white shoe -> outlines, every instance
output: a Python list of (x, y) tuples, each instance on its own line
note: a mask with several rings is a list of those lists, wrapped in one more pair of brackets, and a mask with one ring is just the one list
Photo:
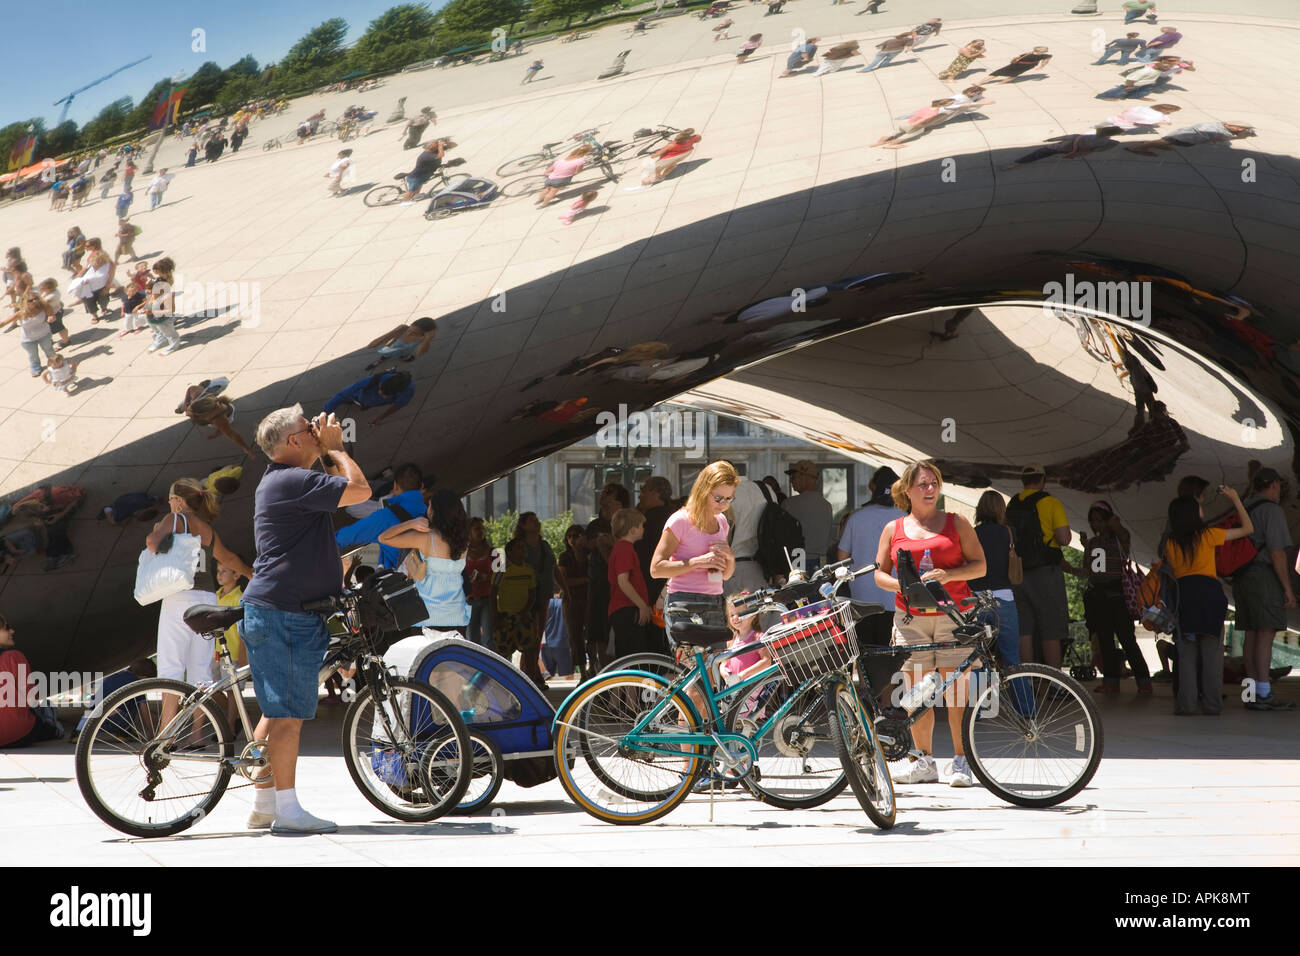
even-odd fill
[(938, 768), (933, 757), (927, 755), (917, 760), (907, 772), (892, 776), (895, 782), (906, 784), (935, 783), (939, 782)]
[(946, 772), (949, 777), (949, 786), (954, 787), (973, 787), (975, 782), (965, 756), (956, 756), (952, 762), (946, 767)]
[(247, 822), (247, 829), (253, 830), (270, 829), (272, 826), (275, 818), (274, 813), (262, 812), (255, 810), (250, 813)]
[(305, 811), (299, 816), (287, 818), (276, 815), (270, 827), (271, 833), (275, 835), (296, 835), (332, 833), (337, 831), (337, 825), (333, 822), (317, 818)]
[(181, 343), (178, 343), (166, 346), (160, 350), (160, 354), (165, 355), (171, 354), (179, 348), (181, 347)]

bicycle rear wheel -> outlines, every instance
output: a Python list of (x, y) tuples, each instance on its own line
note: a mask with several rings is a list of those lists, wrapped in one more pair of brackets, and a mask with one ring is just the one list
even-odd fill
[[(704, 764), (702, 745), (654, 744), (655, 733), (698, 732), (698, 722), (690, 704), (678, 694), (671, 694), (672, 685), (664, 678), (617, 674), (590, 680), (556, 718), (554, 740), (555, 763), (562, 786), (578, 806), (599, 820), (617, 824), (636, 824), (658, 819), (673, 810), (689, 793)], [(666, 697), (670, 699), (655, 721), (637, 736), (640, 749), (630, 746), (626, 738), (643, 717)]]
[(503, 164), (495, 170), (498, 176), (507, 177), (515, 176), (534, 169), (548, 162), (551, 157), (543, 153), (535, 153), (514, 159)]
[(394, 818), (415, 822), (431, 821), (455, 808), (469, 786), (472, 771), (471, 742), (465, 723), (446, 697), (422, 680), (389, 677), (378, 685), (370, 683), (360, 691), (344, 717), (342, 743), (345, 762), (356, 786), (371, 804)]
[(879, 828), (888, 829), (894, 825), (897, 810), (892, 778), (873, 725), (853, 686), (840, 674), (836, 674), (825, 683), (825, 707), (832, 716), (832, 735), (849, 783), (866, 814)]
[(234, 756), (233, 736), (222, 713), (211, 700), (203, 701), (185, 721), (179, 722), (166, 740), (153, 745), (160, 730), (163, 701), (169, 701), (179, 713), (181, 702), (195, 692), (195, 687), (180, 681), (159, 678), (134, 682), (108, 697), (94, 712), (79, 736), (75, 759), (75, 770), (79, 788), (92, 812), (115, 829), (136, 837), (166, 837), (185, 831), (211, 812), (226, 790), (232, 770), (223, 760)]
[(366, 206), (374, 208), (392, 205), (398, 203), (407, 192), (401, 187), (390, 184), (373, 188), (364, 195), (363, 202)]
[(648, 145), (644, 146), (637, 151), (637, 155), (644, 157), (660, 151), (665, 148), (669, 138), (655, 133), (653, 141)]
[(624, 655), (599, 670), (601, 675), (615, 671), (632, 670), (647, 671), (674, 681), (687, 671), (668, 655), (647, 652)]
[(963, 745), (973, 774), (992, 792), (1013, 805), (1036, 808), (1056, 805), (1074, 796), (1086, 786), (1096, 772), (1103, 753), (1104, 737), (1100, 716), (1087, 691), (1073, 679), (1057, 669), (1037, 664), (1024, 664), (1003, 670), (997, 685), (988, 685), (967, 707), (962, 726)]
[(765, 730), (761, 738), (753, 737), (789, 699), (793, 690), (783, 678), (775, 677), (750, 692), (732, 706), (725, 717), (727, 733), (743, 733), (752, 739), (758, 752), (758, 760), (753, 771), (742, 780), (758, 800), (783, 809), (811, 808), (822, 805), (840, 794), (848, 782), (836, 750), (822, 692), (816, 684), (809, 686), (782, 717)]

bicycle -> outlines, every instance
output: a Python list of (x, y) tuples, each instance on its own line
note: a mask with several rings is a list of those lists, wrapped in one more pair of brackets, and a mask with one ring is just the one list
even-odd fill
[(512, 177), (551, 163), (562, 155), (555, 151), (555, 147), (564, 145), (568, 142), (586, 144), (592, 148), (591, 162), (599, 162), (606, 147), (593, 137), (599, 128), (593, 127), (574, 134), (568, 139), (544, 144), (539, 151), (507, 161), (497, 169), (497, 175), (504, 177)]
[[(376, 208), (393, 205), (402, 202), (408, 191), (405, 185), (384, 185), (372, 188), (363, 195), (363, 202), (367, 207)], [(410, 201), (417, 202), (430, 199), (440, 190), (447, 187), (449, 182), (444, 169), (441, 165), (422, 186)], [(404, 182), (407, 174), (398, 172), (392, 179)]]
[[(664, 148), (682, 130), (665, 124), (660, 124), (652, 129), (643, 128), (637, 130), (633, 135), (633, 145), (638, 146), (637, 156), (646, 156), (658, 152)], [(648, 139), (652, 140), (647, 144), (641, 145), (635, 141)]]
[[(911, 652), (971, 647), (969, 655), (942, 684), (930, 690), (912, 713), (896, 708), (883, 712), (863, 672), (863, 695), (887, 759), (914, 757), (910, 727), (979, 662), (987, 676), (969, 697), (962, 722), (962, 742), (970, 768), (981, 783), (1002, 800), (1023, 807), (1040, 808), (1059, 804), (1079, 793), (1092, 779), (1101, 761), (1104, 739), (1100, 716), (1088, 692), (1075, 679), (1055, 668), (1033, 663), (1002, 667), (995, 650), (996, 601), (990, 592), (975, 592), (971, 609), (964, 613), (939, 582), (921, 583), (910, 553), (900, 549), (897, 554), (897, 573), (900, 586), (912, 610), (940, 610), (955, 624), (954, 641), (908, 645)], [(863, 655), (884, 655), (898, 652), (898, 647), (863, 647)]]
[[(178, 680), (159, 678), (137, 681), (119, 690), (96, 707), (78, 739), (75, 762), (78, 787), (93, 812), (111, 827), (135, 837), (164, 837), (183, 832), (213, 811), (237, 773), (251, 786), (259, 770), (269, 767), (266, 741), (256, 741), (241, 691), (251, 675), (250, 666), (235, 668), (225, 640), (225, 630), (243, 617), (243, 607), (196, 605), (185, 612), (185, 621), (195, 632), (215, 640), (222, 678), (196, 687)], [(304, 604), (303, 610), (324, 615), (332, 639), (319, 671), (322, 682), (351, 663), (365, 684), (356, 692), (351, 681), (345, 695), (355, 694), (343, 719), (342, 750), (352, 780), (372, 806), (403, 821), (425, 822), (455, 810), (471, 781), (473, 744), (463, 720), (447, 698), (424, 681), (391, 676), (378, 651), (381, 620), (368, 582), (367, 589)], [(247, 743), (237, 755), (221, 695), (232, 690)], [(176, 714), (163, 725), (162, 714), (170, 709)]]
[[(694, 665), (674, 679), (648, 671), (631, 670), (600, 674), (580, 687), (561, 706), (555, 720), (554, 753), (561, 784), (574, 802), (597, 819), (617, 824), (645, 823), (669, 813), (691, 792), (707, 761), (722, 779), (738, 779), (760, 799), (778, 806), (816, 806), (839, 794), (852, 779), (847, 762), (864, 746), (873, 753), (865, 812), (878, 827), (892, 827), (896, 813), (893, 791), (872, 723), (864, 723), (860, 730), (837, 726), (829, 717), (848, 707), (862, 711), (845, 673), (858, 656), (853, 626), (858, 610), (852, 601), (834, 596), (837, 589), (855, 576), (844, 562), (819, 569), (802, 587), (827, 599), (792, 609), (776, 599), (798, 593), (792, 588), (755, 593), (736, 605), (746, 616), (773, 609), (784, 617), (758, 641), (710, 655), (695, 645), (683, 649)], [(716, 692), (712, 678), (720, 662), (764, 647), (775, 662), (757, 674)], [(699, 628), (701, 643), (716, 643), (731, 636), (728, 629)], [(708, 711), (702, 716), (685, 689), (697, 682)]]

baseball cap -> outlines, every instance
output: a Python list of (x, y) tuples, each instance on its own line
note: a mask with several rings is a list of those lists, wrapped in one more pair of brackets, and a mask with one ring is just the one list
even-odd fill
[(1261, 488), (1273, 483), (1278, 482), (1283, 480), (1279, 472), (1270, 467), (1263, 467), (1257, 471), (1253, 479), (1253, 483), (1255, 487)]
[(1045, 476), (1046, 472), (1044, 466), (1040, 463), (1031, 463), (1024, 466), (1021, 470), (1021, 477), (1024, 478), (1039, 476)]
[(819, 477), (819, 469), (815, 462), (805, 459), (794, 462), (784, 473), (788, 476), (792, 476), (796, 474), (801, 474), (815, 478)]

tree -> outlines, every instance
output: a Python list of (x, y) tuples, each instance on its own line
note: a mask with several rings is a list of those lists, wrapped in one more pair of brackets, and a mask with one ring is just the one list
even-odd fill
[(213, 103), (224, 84), (223, 70), (214, 62), (206, 61), (186, 80), (181, 83), (186, 89), (183, 99), (187, 106), (197, 107)]
[(348, 29), (346, 21), (340, 18), (333, 18), (323, 22), (303, 36), (288, 52), (280, 62), (279, 71), (282, 78), (284, 73), (307, 73), (336, 63), (344, 57), (342, 44)]
[(215, 104), (219, 112), (224, 113), (233, 112), (257, 97), (260, 89), (260, 84), (256, 78), (244, 76), (236, 76), (226, 83), (216, 97)]
[(42, 156), (59, 156), (72, 151), (78, 142), (78, 129), (76, 123), (71, 120), (67, 120), (46, 134), (39, 140), (38, 153)]
[(402, 4), (391, 8), (370, 22), (367, 30), (357, 42), (353, 50), (362, 51), (369, 55), (380, 52), (386, 47), (411, 41), (427, 40), (434, 34), (436, 26), (435, 17), (424, 4)]
[(523, 0), (453, 0), (442, 11), (441, 21), (445, 26), (457, 31), (490, 31), (496, 28), (507, 28), (522, 17), (526, 6)]
[(606, 5), (606, 0), (537, 0), (530, 12), (530, 20), (538, 21), (563, 18), (567, 27), (575, 17), (597, 12)]
[(250, 55), (246, 55), (227, 68), (224, 72), (226, 83), (238, 78), (257, 78), (260, 72), (260, 68), (256, 59)]
[(127, 96), (113, 102), (104, 107), (99, 114), (82, 128), (80, 142), (81, 147), (89, 147), (114, 137), (135, 127), (128, 124), (128, 119), (132, 111), (132, 98)]

